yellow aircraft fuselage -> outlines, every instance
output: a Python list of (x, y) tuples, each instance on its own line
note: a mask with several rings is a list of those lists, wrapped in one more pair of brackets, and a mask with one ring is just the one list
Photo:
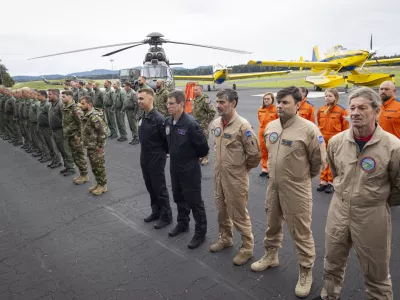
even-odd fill
[(213, 73), (213, 82), (217, 84), (221, 84), (227, 80), (228, 76), (228, 71), (225, 67), (224, 69), (215, 69)]

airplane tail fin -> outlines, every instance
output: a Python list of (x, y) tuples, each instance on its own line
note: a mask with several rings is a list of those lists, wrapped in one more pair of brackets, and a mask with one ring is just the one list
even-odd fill
[(315, 61), (319, 61), (320, 59), (319, 53), (318, 46), (314, 46), (313, 49), (312, 55), (312, 59), (313, 63)]
[[(303, 62), (304, 60), (303, 56), (300, 56), (300, 62)], [(299, 70), (301, 71), (305, 68), (302, 67), (301, 66)]]

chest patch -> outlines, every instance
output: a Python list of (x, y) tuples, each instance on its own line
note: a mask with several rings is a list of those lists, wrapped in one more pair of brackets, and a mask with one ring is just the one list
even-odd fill
[(169, 135), (170, 133), (170, 126), (166, 126), (165, 129), (166, 135)]
[(232, 137), (232, 134), (224, 133), (224, 136), (222, 137), (229, 139), (233, 138)]
[(215, 136), (218, 137), (221, 135), (221, 129), (222, 128), (219, 127), (215, 128), (214, 133)]
[(376, 166), (376, 162), (373, 158), (369, 157), (365, 157), (361, 160), (360, 164), (362, 169), (366, 172), (371, 172), (375, 170)]
[(278, 139), (278, 133), (276, 132), (272, 132), (269, 136), (269, 142), (271, 143), (275, 143)]
[(285, 146), (291, 147), (292, 145), (292, 141), (290, 140), (282, 139), (281, 144)]
[(178, 129), (178, 134), (181, 135), (185, 135), (186, 134), (186, 130), (182, 129)]

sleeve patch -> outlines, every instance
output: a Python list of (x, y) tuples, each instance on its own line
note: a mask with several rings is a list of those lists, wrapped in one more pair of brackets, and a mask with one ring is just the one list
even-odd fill
[(246, 137), (251, 138), (252, 136), (252, 134), (250, 130), (247, 130), (245, 133)]
[(321, 136), (320, 137), (319, 135), (318, 140), (321, 145), (324, 141), (324, 138)]

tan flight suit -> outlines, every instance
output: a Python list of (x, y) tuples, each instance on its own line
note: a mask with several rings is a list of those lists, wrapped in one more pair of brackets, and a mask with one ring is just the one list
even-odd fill
[(248, 172), (253, 168), (257, 167), (260, 161), (260, 150), (258, 141), (253, 129), (247, 120), (241, 117), (235, 112), (228, 124), (224, 127), (220, 116), (212, 122), (211, 129), (214, 139), (214, 193), (216, 204), (218, 211), (218, 219), (220, 235), (221, 240), (227, 244), (232, 243), (232, 222), (237, 231), (241, 233), (242, 239), (242, 248), (253, 252), (254, 244), (251, 221), (246, 207), (248, 200), (249, 177)]
[(281, 248), (283, 237), (283, 221), (286, 221), (288, 230), (292, 236), (300, 265), (307, 268), (312, 267), (315, 259), (315, 247), (311, 229), (312, 215), (312, 178), (320, 174), (321, 169), (326, 168), (326, 146), (321, 133), (316, 125), (296, 114), (282, 126), (280, 119), (272, 121), (266, 126), (264, 137), (268, 152), (268, 163), (269, 177), (266, 199), (267, 227), (264, 241), (265, 247)]
[(329, 295), (328, 299), (338, 299), (342, 286), (349, 252), (352, 246), (357, 254), (366, 289), (367, 299), (393, 299), (392, 285), (389, 273), (389, 266), (391, 246), (391, 236), (392, 230), (390, 209), (388, 203), (399, 205), (400, 197), (400, 140), (394, 136), (386, 132), (378, 125), (370, 141), (366, 144), (361, 152), (354, 139), (352, 129), (347, 130), (333, 137), (328, 144), (328, 159), (334, 180), (333, 181), (335, 192), (331, 201), (328, 213), (325, 234), (324, 286), (321, 294), (323, 298)]

